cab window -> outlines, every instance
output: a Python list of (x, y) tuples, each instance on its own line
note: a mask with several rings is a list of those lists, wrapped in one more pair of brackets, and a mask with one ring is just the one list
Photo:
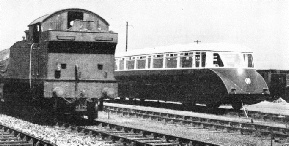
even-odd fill
[(245, 66), (251, 68), (255, 67), (254, 66), (253, 59), (253, 55), (251, 54), (243, 54), (244, 60), (245, 62)]
[(213, 63), (215, 67), (224, 67), (223, 61), (221, 59), (220, 55), (217, 53), (213, 53)]

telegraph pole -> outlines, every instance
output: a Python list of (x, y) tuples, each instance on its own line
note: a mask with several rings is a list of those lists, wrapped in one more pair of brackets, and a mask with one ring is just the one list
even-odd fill
[(128, 22), (126, 22), (126, 53), (127, 51), (128, 39)]

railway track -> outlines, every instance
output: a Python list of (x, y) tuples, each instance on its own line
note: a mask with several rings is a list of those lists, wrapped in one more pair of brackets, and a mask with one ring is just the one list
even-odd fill
[[(125, 145), (134, 146), (178, 146), (182, 145), (191, 146), (199, 145), (210, 146), (217, 146), (217, 144), (212, 143), (193, 140), (166, 134), (162, 134), (157, 132), (140, 129), (134, 128), (106, 122), (102, 121), (97, 121), (97, 120), (93, 122), (92, 126), (79, 125), (77, 126), (65, 123), (59, 124), (59, 126), (67, 128), (78, 132), (87, 135), (94, 136), (98, 142), (99, 141), (106, 143), (105, 144), (110, 145), (127, 146)], [(80, 123), (87, 123), (84, 121)]]
[(105, 139), (116, 143), (117, 144), (127, 145), (134, 146), (161, 146), (184, 145), (191, 146), (195, 145), (214, 146), (218, 144), (216, 144), (203, 142), (190, 139), (188, 139), (171, 135), (163, 134), (151, 131), (122, 126), (105, 122), (101, 121), (96, 121), (96, 125), (99, 125), (96, 127), (94, 126), (85, 128), (83, 127), (78, 128), (83, 131), (87, 131), (94, 134), (99, 136), (101, 139)]
[[(128, 126), (124, 126), (107, 122), (101, 121), (94, 121), (92, 122), (84, 118), (80, 118), (75, 121), (65, 121), (63, 122), (59, 120), (53, 122), (58, 122), (56, 126), (49, 126), (58, 129), (52, 133), (61, 133), (66, 135), (70, 135), (70, 133), (74, 133), (74, 137), (79, 136), (75, 141), (75, 138), (70, 138), (72, 142), (77, 144), (77, 139), (80, 139), (85, 142), (85, 138), (89, 138), (89, 141), (95, 141), (95, 145), (99, 144), (125, 146), (125, 145), (136, 146), (160, 146), (184, 145), (192, 146), (196, 145), (213, 146), (218, 145), (217, 144), (179, 137), (167, 134), (162, 134), (155, 131), (152, 131), (134, 128)], [(27, 134), (24, 136), (19, 134), (21, 132), (15, 132), (9, 135), (13, 137), (17, 137), (12, 140), (14, 140), (18, 137), (20, 142), (30, 144), (31, 146), (37, 144), (40, 146), (44, 145), (48, 146), (53, 145), (64, 144), (68, 141), (63, 141), (62, 139), (57, 137), (48, 139), (52, 141), (46, 141), (42, 142), (40, 138), (34, 137)], [(34, 123), (38, 123), (42, 125), (51, 118), (49, 115), (45, 116), (37, 117), (31, 111), (30, 116), (29, 114), (19, 110), (15, 110), (20, 112), (16, 114), (18, 118), (22, 119), (21, 115), (26, 119), (30, 119)], [(44, 114), (45, 111), (39, 111), (40, 113)], [(38, 120), (34, 118), (42, 118)], [(51, 122), (48, 124), (51, 125)], [(18, 145), (22, 145), (21, 143)], [(12, 115), (12, 113), (9, 114)], [(51, 135), (48, 136), (51, 137)]]
[(162, 121), (166, 123), (178, 124), (183, 125), (210, 129), (227, 132), (238, 132), (243, 135), (251, 135), (261, 137), (261, 136), (270, 137), (276, 141), (285, 142), (289, 142), (289, 128), (276, 125), (275, 126), (256, 123), (247, 122), (235, 120), (222, 119), (212, 118), (197, 116), (189, 116), (178, 114), (174, 114), (166, 112), (158, 112), (150, 110), (140, 109), (136, 108), (118, 107), (120, 106), (105, 105), (104, 107), (105, 111), (123, 115), (124, 116), (131, 116), (144, 118), (158, 121)]
[[(246, 109), (246, 113), (244, 110), (237, 110), (225, 108), (220, 108), (212, 110), (209, 109), (204, 106), (197, 105), (191, 110), (194, 112), (202, 113), (206, 113), (218, 115), (223, 115), (235, 117), (246, 117), (250, 118), (254, 120), (260, 120), (272, 122), (282, 123), (288, 123), (289, 125), (289, 115), (287, 115), (276, 113), (267, 113), (260, 111), (251, 111)], [(123, 103), (133, 105), (149, 106), (152, 107), (162, 107), (170, 109), (177, 110), (187, 111), (189, 110), (185, 110), (183, 105), (179, 104), (169, 103), (164, 103), (148, 102), (144, 103), (144, 104), (139, 101), (126, 101)], [(122, 101), (106, 101), (109, 103), (122, 103)]]
[(41, 140), (41, 139), (31, 135), (27, 133), (24, 133), (18, 130), (0, 124), (0, 145), (3, 146), (55, 146), (55, 145), (47, 141)]

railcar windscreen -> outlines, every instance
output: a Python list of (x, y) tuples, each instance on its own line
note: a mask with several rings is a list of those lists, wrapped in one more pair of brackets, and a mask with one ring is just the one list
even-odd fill
[(226, 53), (221, 53), (220, 56), (224, 64), (224, 67), (234, 68), (245, 67), (244, 64), (244, 60), (242, 59), (240, 54)]
[(115, 43), (108, 43), (100, 42), (102, 43), (96, 42), (77, 42), (64, 41), (60, 42), (49, 42), (48, 47), (48, 53), (66, 53), (85, 54), (114, 54), (116, 45)]
[(217, 53), (213, 53), (214, 61), (213, 59), (213, 64), (217, 67), (224, 67), (223, 61), (221, 59), (219, 54)]
[(246, 67), (253, 68), (254, 67), (253, 56), (252, 54), (243, 54), (243, 55), (245, 62)]

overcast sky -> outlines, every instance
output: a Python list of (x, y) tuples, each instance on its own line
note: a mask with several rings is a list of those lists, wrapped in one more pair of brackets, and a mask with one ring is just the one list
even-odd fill
[(16, 41), (21, 40), (23, 36), (28, 24), (37, 18), (44, 15), (61, 9), (70, 8), (81, 8), (93, 11), (108, 21), (111, 29), (119, 34), (119, 42), (117, 46), (117, 52), (121, 52), (125, 50), (125, 32), (126, 22), (129, 22), (129, 29), (128, 50), (139, 49), (149, 47), (164, 46), (168, 45), (192, 43), (198, 39), (202, 43), (214, 43), (223, 42), (243, 45), (251, 48), (255, 53), (255, 64), (256, 68), (269, 69), (289, 69), (289, 0), (0, 0), (0, 50), (8, 48)]

